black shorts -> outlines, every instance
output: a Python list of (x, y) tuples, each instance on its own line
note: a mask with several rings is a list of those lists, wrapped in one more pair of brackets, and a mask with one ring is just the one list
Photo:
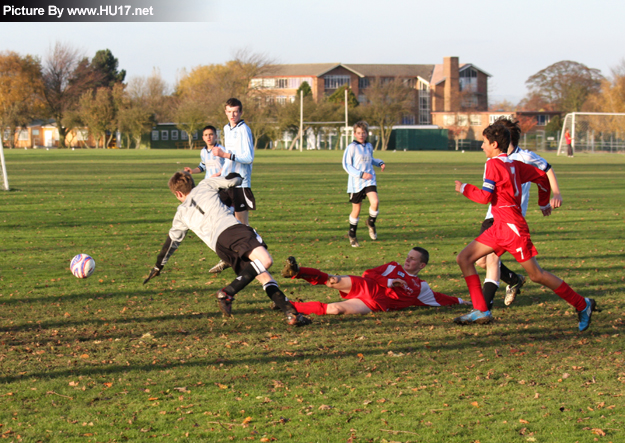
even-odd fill
[(227, 206), (234, 207), (234, 212), (242, 212), (256, 209), (255, 199), (253, 194), (251, 188), (226, 188), (219, 191), (220, 200)]
[(490, 219), (485, 219), (482, 223), (480, 233), (480, 235), (488, 229), (493, 226), (494, 222), (494, 218), (488, 218)]
[(374, 192), (378, 193), (377, 192), (377, 187), (375, 186), (369, 186), (362, 189), (362, 190), (357, 193), (350, 193), (349, 195), (350, 197), (349, 201), (352, 203), (357, 204), (362, 202), (365, 198), (367, 193)]
[(215, 251), (220, 259), (231, 265), (237, 276), (243, 267), (252, 260), (246, 256), (255, 249), (260, 246), (267, 248), (267, 246), (253, 228), (242, 224), (238, 224), (228, 228), (221, 233), (217, 240)]

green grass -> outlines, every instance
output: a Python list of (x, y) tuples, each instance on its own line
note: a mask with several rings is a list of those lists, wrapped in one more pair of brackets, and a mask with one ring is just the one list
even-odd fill
[[(199, 163), (198, 151), (5, 151), (12, 191), (0, 193), (0, 435), (10, 441), (102, 442), (121, 441), (474, 442), (550, 442), (625, 441), (624, 286), (625, 157), (614, 155), (580, 155), (572, 159), (546, 155), (558, 174), (565, 205), (548, 218), (541, 217), (534, 189), (528, 219), (541, 265), (564, 279), (582, 295), (594, 297), (603, 311), (594, 315), (590, 330), (579, 334), (574, 310), (545, 288), (529, 282), (515, 305), (504, 309), (500, 290), (494, 325), (458, 328), (451, 320), (466, 308), (421, 308), (356, 317), (313, 317), (314, 323), (306, 328), (287, 328), (281, 315), (268, 309), (269, 301), (258, 283), (253, 283), (237, 297), (234, 320), (223, 321), (211, 294), (235, 276), (230, 269), (217, 278), (206, 273), (217, 257), (191, 233), (160, 276), (145, 286), (141, 285), (167, 234), (177, 203), (165, 184), (173, 171)], [(380, 215), (378, 221), (379, 242), (369, 242), (362, 222), (359, 249), (350, 248), (346, 237), (349, 208), (340, 152), (259, 152), (254, 165), (253, 186), (259, 209), (249, 217), (275, 257), (274, 274), (289, 297), (307, 300), (339, 301), (336, 291), (278, 277), (285, 256), (296, 255), (301, 263), (335, 273), (360, 275), (365, 269), (393, 260), (402, 260), (412, 245), (428, 248), (432, 260), (421, 276), (437, 291), (469, 297), (454, 256), (477, 235), (486, 209), (454, 193), (454, 179), (481, 184), (484, 159), (483, 153), (431, 152), (379, 152), (388, 169), (379, 175)], [(81, 252), (93, 255), (98, 267), (89, 279), (78, 280), (69, 273), (70, 258)], [(509, 268), (521, 270), (507, 255)]]

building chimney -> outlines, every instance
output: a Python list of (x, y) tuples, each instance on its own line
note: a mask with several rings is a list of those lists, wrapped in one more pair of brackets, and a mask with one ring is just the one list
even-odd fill
[(451, 112), (456, 112), (460, 110), (459, 103), (459, 61), (458, 57), (444, 57), (443, 68), (443, 76), (445, 77), (444, 94), (444, 111)]

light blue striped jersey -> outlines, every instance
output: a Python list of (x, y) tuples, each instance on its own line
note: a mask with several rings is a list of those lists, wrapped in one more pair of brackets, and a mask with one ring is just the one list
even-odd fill
[(223, 159), (225, 160), (221, 175), (224, 177), (233, 172), (240, 174), (244, 180), (239, 187), (246, 188), (251, 188), (251, 178), (254, 155), (254, 146), (252, 133), (250, 129), (241, 119), (233, 129), (229, 124), (224, 126), (224, 143), (225, 147), (224, 151), (234, 155), (233, 159)]
[[(345, 151), (342, 164), (344, 169), (349, 174), (347, 192), (350, 193), (357, 193), (366, 187), (371, 186), (377, 186), (376, 181), (376, 175), (373, 166), (380, 166), (385, 163), (381, 160), (373, 158), (373, 146), (369, 143), (361, 144), (356, 141), (352, 141)], [(364, 172), (372, 174), (373, 178), (366, 180), (361, 178)]]
[[(516, 147), (512, 154), (507, 155), (509, 159), (518, 161), (535, 166), (545, 172), (547, 172), (551, 169), (551, 165), (544, 159), (534, 152)], [(525, 217), (528, 208), (531, 183), (532, 182), (522, 183), (522, 196), (521, 205), (522, 215)], [(490, 204), (485, 219), (493, 218)]]
[[(218, 157), (213, 155), (211, 150), (205, 146), (201, 151), (201, 161), (198, 167), (201, 171), (206, 171), (205, 178), (210, 178), (215, 174), (220, 173), (222, 168), (224, 164), (224, 158)], [(223, 149), (225, 148), (218, 143), (215, 145)]]

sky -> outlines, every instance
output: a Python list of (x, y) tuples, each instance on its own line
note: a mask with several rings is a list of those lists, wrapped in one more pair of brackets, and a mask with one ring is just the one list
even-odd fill
[[(529, 76), (560, 60), (572, 60), (600, 70), (609, 77), (611, 68), (625, 60), (625, 26), (621, 23), (625, 13), (625, 1), (535, 0), (513, 1), (469, 0), (358, 0), (318, 0), (314, 1), (280, 0), (240, 0), (227, 2), (223, 0), (179, 0), (193, 4), (193, 22), (128, 23), (4, 23), (0, 25), (0, 49), (44, 57), (56, 41), (72, 44), (90, 58), (100, 49), (110, 49), (119, 62), (119, 68), (127, 70), (127, 77), (148, 76), (155, 67), (172, 88), (183, 72), (197, 66), (225, 62), (241, 49), (263, 54), (277, 63), (330, 63), (439, 64), (447, 56), (458, 56), (461, 63), (472, 63), (492, 76), (489, 81), (490, 103), (504, 99), (517, 103), (526, 93), (525, 82)], [(83, 0), (84, 5), (107, 4), (105, 0)]]

